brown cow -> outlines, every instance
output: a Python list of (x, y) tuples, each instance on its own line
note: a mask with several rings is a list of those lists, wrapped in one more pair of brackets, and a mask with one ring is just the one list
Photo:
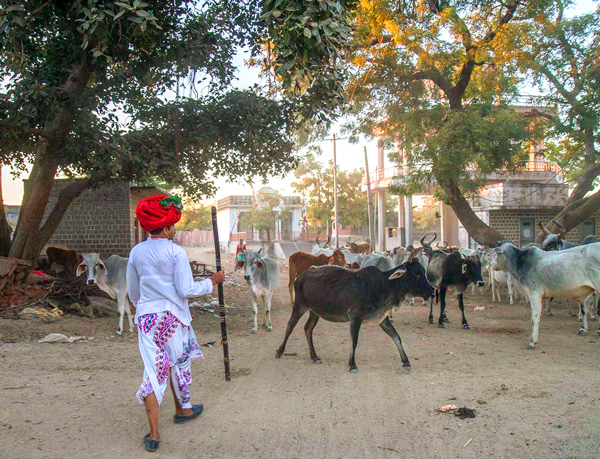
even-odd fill
[(358, 244), (354, 242), (351, 242), (348, 246), (351, 253), (358, 254), (363, 254), (363, 253), (367, 254), (371, 253), (370, 243), (366, 243)]
[(294, 303), (294, 299), (293, 295), (294, 291), (294, 282), (301, 274), (312, 266), (334, 265), (339, 266), (346, 267), (346, 263), (344, 255), (338, 248), (330, 257), (323, 254), (317, 256), (302, 252), (296, 252), (289, 257), (289, 291), (292, 306)]
[(65, 272), (68, 277), (75, 277), (76, 269), (83, 259), (76, 251), (57, 247), (47, 247), (46, 252), (49, 267), (56, 272), (56, 268), (52, 265), (59, 265)]

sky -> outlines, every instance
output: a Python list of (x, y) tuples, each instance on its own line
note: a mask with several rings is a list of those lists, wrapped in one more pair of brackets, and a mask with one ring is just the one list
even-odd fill
[[(377, 163), (377, 148), (375, 140), (360, 139), (359, 143), (351, 144), (346, 140), (337, 140), (337, 161), (339, 170), (352, 170), (358, 168), (364, 168), (364, 149), (366, 145), (370, 170), (372, 171)], [(4, 203), (8, 205), (17, 205), (21, 203), (23, 188), (22, 179), (27, 176), (13, 177), (8, 166), (2, 166), (2, 180)], [(245, 62), (247, 56), (240, 52), (235, 58), (238, 79), (234, 83), (234, 87), (243, 89), (259, 83), (260, 79), (257, 68), (249, 68)], [(256, 191), (263, 185), (267, 185), (278, 190), (284, 195), (294, 194), (291, 184), (294, 178), (291, 173), (284, 177), (272, 177), (264, 183), (260, 178), (253, 178)], [(223, 179), (216, 182), (218, 189), (215, 199), (231, 195), (251, 195), (250, 186), (244, 181), (237, 183), (228, 183)], [(577, 0), (568, 14), (573, 15), (594, 11), (599, 3), (594, 0)], [(333, 158), (333, 146), (331, 141), (323, 141), (318, 144), (322, 150), (321, 161), (325, 163)], [(344, 137), (339, 135), (340, 125), (336, 124), (331, 129), (328, 138), (334, 133), (339, 137)], [(209, 198), (206, 202), (207, 204), (213, 200)]]

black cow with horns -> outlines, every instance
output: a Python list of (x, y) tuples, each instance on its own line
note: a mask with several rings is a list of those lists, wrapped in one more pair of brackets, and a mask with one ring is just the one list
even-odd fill
[(359, 332), (363, 322), (375, 322), (394, 340), (397, 347), (405, 369), (410, 370), (411, 366), (407, 356), (402, 346), (401, 339), (389, 319), (392, 309), (400, 304), (408, 293), (413, 296), (421, 296), (425, 299), (430, 298), (434, 292), (427, 280), (425, 270), (416, 258), (410, 257), (407, 262), (386, 272), (372, 266), (357, 270), (352, 270), (335, 266), (314, 267), (304, 272), (295, 282), (295, 300), (292, 314), (288, 322), (284, 339), (276, 354), (278, 359), (283, 355), (287, 341), (298, 321), (309, 310), (310, 316), (304, 328), (311, 356), (314, 363), (322, 363), (315, 351), (312, 338), (313, 330), (320, 318), (333, 322), (350, 322), (350, 330), (352, 341), (352, 352), (349, 360), (350, 372), (358, 372), (355, 360), (355, 350), (357, 345)]

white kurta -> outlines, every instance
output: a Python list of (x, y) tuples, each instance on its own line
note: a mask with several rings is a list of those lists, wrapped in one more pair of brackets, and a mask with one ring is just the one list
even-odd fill
[(191, 317), (187, 299), (212, 293), (212, 283), (210, 279), (194, 282), (187, 255), (184, 249), (167, 239), (154, 239), (150, 238), (134, 247), (130, 254), (127, 269), (127, 283), (129, 296), (136, 309), (135, 321), (138, 326), (138, 337), (140, 353), (144, 363), (144, 377), (137, 394), (138, 402), (143, 403), (146, 396), (154, 392), (159, 403), (163, 400), (170, 373), (178, 400), (182, 407), (190, 409), (191, 360), (203, 358), (191, 325)]

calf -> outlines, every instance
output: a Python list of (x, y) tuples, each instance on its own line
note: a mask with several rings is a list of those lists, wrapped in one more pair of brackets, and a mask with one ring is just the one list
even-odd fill
[(425, 271), (415, 258), (405, 264), (384, 273), (372, 266), (358, 270), (349, 270), (341, 267), (327, 266), (312, 268), (304, 272), (295, 283), (296, 296), (293, 310), (288, 323), (284, 339), (276, 354), (278, 359), (283, 355), (287, 341), (298, 321), (309, 310), (310, 316), (304, 327), (311, 357), (314, 363), (322, 363), (315, 351), (312, 338), (313, 330), (320, 318), (334, 322), (350, 322), (350, 331), (352, 339), (352, 351), (349, 361), (350, 371), (354, 372), (358, 371), (355, 361), (355, 351), (362, 322), (376, 322), (392, 338), (398, 349), (403, 363), (403, 367), (410, 371), (410, 363), (402, 346), (401, 339), (388, 318), (393, 308), (399, 304), (407, 294), (428, 298), (433, 294), (433, 290), (427, 281)]
[(364, 253), (369, 254), (371, 251), (371, 247), (369, 243), (364, 243), (358, 244), (355, 242), (350, 242), (347, 246), (349, 249), (351, 253), (358, 254), (362, 254)]
[(297, 252), (291, 255), (289, 259), (289, 283), (288, 285), (291, 303), (293, 306), (294, 300), (293, 294), (294, 290), (294, 282), (301, 274), (312, 266), (335, 265), (345, 267), (346, 265), (346, 261), (343, 253), (339, 249), (334, 251), (331, 256), (322, 255), (316, 256), (302, 252)]
[(129, 327), (129, 332), (133, 333), (133, 323), (130, 305), (127, 296), (127, 290), (126, 275), (128, 259), (115, 255), (110, 256), (107, 260), (101, 261), (97, 253), (89, 253), (82, 256), (83, 261), (77, 268), (77, 277), (87, 271), (87, 285), (91, 286), (96, 285), (103, 291), (109, 294), (113, 299), (117, 298), (119, 317), (117, 335), (122, 335), (124, 311), (127, 312)]
[(248, 251), (243, 254), (242, 260), (238, 261), (234, 269), (234, 272), (244, 267), (244, 277), (250, 289), (253, 312), (253, 324), (252, 333), (257, 333), (257, 328), (258, 302), (265, 307), (265, 316), (263, 325), (268, 332), (272, 331), (272, 324), (270, 314), (273, 292), (279, 281), (280, 277), (277, 259), (268, 254), (262, 254), (262, 248), (257, 252)]
[[(471, 283), (476, 283), (480, 288), (484, 283), (481, 272), (481, 263), (476, 255), (465, 256), (459, 251), (448, 254), (442, 251), (437, 250), (432, 252), (427, 271), (427, 277), (432, 286), (439, 291), (440, 301), (440, 314), (438, 324), (440, 328), (444, 328), (444, 321), (447, 321), (445, 312), (446, 302), (446, 294), (448, 289), (452, 290), (457, 294), (460, 308), (462, 315), (462, 322), (463, 328), (468, 329), (470, 328), (465, 316), (464, 309), (463, 294), (467, 287)], [(433, 323), (433, 299), (430, 305), (429, 323)]]
[(75, 250), (71, 250), (52, 246), (45, 249), (49, 267), (56, 271), (55, 265), (60, 266), (64, 271), (67, 277), (71, 277), (75, 275), (78, 265), (82, 262), (82, 258)]
[(528, 348), (533, 350), (538, 340), (539, 328), (543, 300), (547, 298), (574, 299), (583, 305), (583, 326), (578, 333), (587, 334), (587, 312), (586, 301), (594, 291), (600, 291), (600, 244), (592, 244), (559, 251), (546, 252), (534, 247), (522, 250), (516, 248), (513, 244), (507, 243), (496, 248), (496, 260), (495, 269), (508, 272), (516, 278), (522, 288), (527, 292), (531, 306), (533, 329)]

